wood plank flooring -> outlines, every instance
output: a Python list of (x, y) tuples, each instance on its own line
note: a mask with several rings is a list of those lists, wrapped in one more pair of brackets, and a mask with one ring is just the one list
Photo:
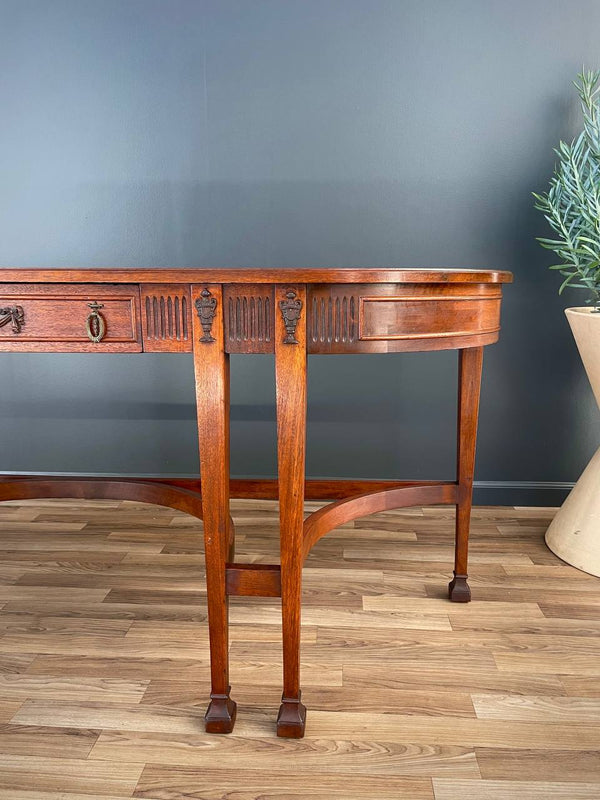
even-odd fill
[[(208, 694), (208, 646), (202, 540), (198, 521), (172, 510), (130, 502), (50, 500), (0, 503), (0, 800), (299, 800), (464, 800), (598, 800), (600, 796), (600, 580), (565, 565), (546, 548), (542, 537), (555, 509), (535, 508), (475, 508), (473, 516), (470, 581), (474, 599), (470, 605), (452, 605), (445, 599), (453, 552), (453, 510), (443, 507), (386, 512), (346, 525), (324, 538), (309, 556), (304, 574), (303, 649), (303, 697), (309, 709), (306, 739), (297, 742), (275, 738), (275, 717), (281, 693), (280, 612), (276, 598), (232, 599), (231, 663), (233, 694), (239, 705), (234, 735), (206, 736), (202, 722)], [(234, 501), (238, 560), (272, 563), (277, 560), (277, 506), (273, 502)]]

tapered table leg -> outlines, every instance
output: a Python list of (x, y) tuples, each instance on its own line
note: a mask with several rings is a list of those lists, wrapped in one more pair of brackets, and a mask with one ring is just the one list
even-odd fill
[(276, 289), (277, 319), (275, 338), (279, 495), (280, 511), (280, 542), (282, 601), (283, 669), (283, 694), (277, 722), (277, 736), (300, 739), (304, 734), (306, 710), (301, 702), (300, 679), (300, 646), (303, 510), (304, 501), (306, 413), (306, 288), (284, 286)]
[(193, 286), (193, 339), (203, 511), (211, 669), (211, 698), (205, 718), (207, 733), (230, 733), (235, 723), (236, 704), (230, 697), (228, 648), (228, 598), (226, 594), (226, 562), (233, 549), (233, 532), (229, 514), (229, 357), (224, 348), (222, 290), (220, 285)]
[(456, 506), (456, 524), (454, 576), (449, 585), (449, 598), (455, 602), (470, 602), (471, 592), (467, 582), (468, 574), (468, 542), (470, 523), (478, 416), (483, 354), (483, 347), (459, 349), (458, 406), (457, 477), (458, 487), (458, 502)]

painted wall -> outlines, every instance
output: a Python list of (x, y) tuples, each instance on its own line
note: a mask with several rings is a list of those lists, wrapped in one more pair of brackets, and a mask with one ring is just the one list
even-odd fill
[[(533, 491), (533, 484), (574, 481), (600, 440), (599, 416), (561, 309), (584, 300), (576, 292), (557, 298), (557, 277), (545, 269), (553, 258), (533, 240), (546, 231), (540, 214), (532, 209), (531, 191), (546, 188), (559, 138), (572, 138), (579, 124), (576, 95), (569, 83), (581, 66), (599, 67), (600, 4), (594, 0), (430, 0), (0, 0), (0, 265), (5, 266), (409, 266), (490, 267), (514, 270), (516, 283), (506, 290), (502, 341), (487, 350), (476, 479), (504, 485), (477, 495), (483, 502), (561, 502), (561, 490)], [(185, 355), (106, 356), (10, 354), (1, 356), (0, 470), (156, 474), (197, 474), (191, 359)], [(311, 360), (308, 470), (311, 476), (452, 477), (454, 457), (455, 353), (315, 358)], [(273, 475), (275, 459), (272, 358), (259, 356), (233, 358), (232, 472), (237, 475)], [(525, 481), (530, 490), (509, 487)]]

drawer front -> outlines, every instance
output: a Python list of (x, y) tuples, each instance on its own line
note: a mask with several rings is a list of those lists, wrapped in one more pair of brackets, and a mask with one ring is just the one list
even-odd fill
[(142, 352), (138, 285), (70, 284), (37, 285), (33, 284), (0, 284), (0, 351), (41, 352)]
[(500, 326), (501, 289), (498, 285), (481, 284), (380, 284), (376, 285), (347, 285), (315, 286), (310, 288), (308, 302), (308, 348), (311, 353), (388, 352), (450, 349), (490, 344), (497, 340)]
[[(387, 298), (383, 297), (369, 296), (359, 298), (359, 339), (366, 341), (402, 340), (423, 338), (432, 339), (494, 332), (498, 330), (498, 324), (500, 298), (493, 300), (469, 296), (440, 298), (412, 297), (400, 295)], [(482, 299), (487, 305), (482, 306)]]

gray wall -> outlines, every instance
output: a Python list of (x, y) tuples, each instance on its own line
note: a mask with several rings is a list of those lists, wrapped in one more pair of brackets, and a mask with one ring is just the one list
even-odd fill
[[(533, 241), (546, 230), (529, 192), (544, 189), (553, 166), (553, 145), (577, 131), (577, 103), (570, 82), (582, 64), (599, 68), (600, 2), (591, 0), (221, 0), (0, 0), (0, 264), (4, 266), (415, 266), (490, 267), (514, 270), (516, 283), (506, 290), (501, 343), (487, 349), (477, 479), (506, 485), (477, 495), (482, 502), (561, 502), (561, 490), (533, 491), (534, 483), (573, 482), (599, 442), (599, 417), (562, 312), (563, 307), (584, 301), (577, 293), (557, 298), (557, 276), (544, 269), (553, 259)], [(107, 356), (2, 355), (1, 470), (157, 474), (197, 473), (191, 359), (186, 355)], [(315, 358), (311, 359), (308, 472), (313, 476), (451, 477), (454, 457), (455, 353)], [(272, 358), (233, 358), (233, 474), (271, 475), (275, 468)], [(509, 488), (526, 481), (531, 490)]]

